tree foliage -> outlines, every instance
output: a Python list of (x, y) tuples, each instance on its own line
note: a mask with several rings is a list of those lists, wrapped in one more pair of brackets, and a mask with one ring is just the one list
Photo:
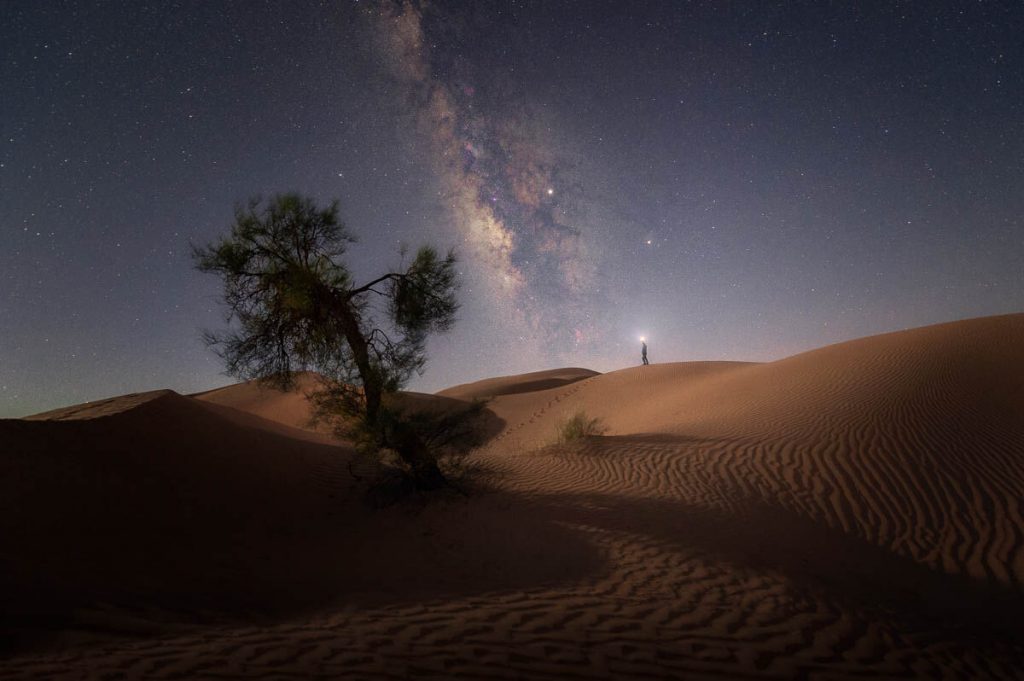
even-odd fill
[(436, 486), (443, 480), (416, 419), (399, 414), (385, 404), (385, 396), (400, 389), (413, 374), (422, 371), (426, 360), (425, 343), (430, 334), (449, 330), (454, 324), (457, 305), (456, 255), (451, 251), (444, 255), (425, 245), (403, 265), (359, 286), (342, 259), (355, 239), (339, 218), (337, 201), (322, 209), (313, 200), (296, 194), (282, 194), (265, 203), (257, 198), (237, 208), (230, 234), (209, 245), (192, 249), (198, 270), (220, 276), (229, 322), (237, 326), (221, 333), (206, 333), (206, 340), (224, 360), (228, 374), (244, 379), (257, 379), (283, 389), (293, 388), (296, 372), (310, 370), (323, 376), (322, 388), (313, 397), (320, 414), (333, 417), (345, 427), (359, 430), (370, 447), (395, 449), (423, 486)]

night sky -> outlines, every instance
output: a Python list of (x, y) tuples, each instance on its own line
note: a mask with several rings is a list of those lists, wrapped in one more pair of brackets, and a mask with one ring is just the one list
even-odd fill
[(651, 361), (770, 360), (841, 340), (948, 320), (1024, 310), (1024, 5), (1018, 2), (340, 2), (76, 2), (7, 0), (0, 14), (0, 416), (17, 416), (112, 395), (159, 388), (189, 393), (229, 383), (216, 356), (199, 340), (203, 328), (223, 328), (218, 279), (194, 271), (189, 249), (228, 231), (235, 204), (256, 195), (297, 190), (325, 202), (339, 198), (344, 219), (362, 240), (349, 253), (358, 279), (369, 279), (399, 261), (399, 244), (455, 246), (461, 255), (462, 307), (455, 331), (431, 341), (427, 372), (409, 387), (424, 391), (491, 376), (569, 365), (609, 370), (639, 363), (639, 335), (648, 337)]

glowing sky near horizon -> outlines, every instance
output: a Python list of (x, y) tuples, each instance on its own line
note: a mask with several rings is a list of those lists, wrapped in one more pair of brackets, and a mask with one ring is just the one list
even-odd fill
[(350, 263), (364, 280), (396, 261), (400, 243), (455, 246), (461, 255), (462, 309), (456, 330), (431, 342), (427, 372), (409, 387), (429, 391), (484, 377), (572, 365), (604, 371), (638, 363), (642, 335), (653, 362), (710, 359), (769, 360), (846, 339), (947, 320), (1024, 310), (1024, 5), (994, 3), (944, 3), (500, 2), (23, 2), (5, 4), (0, 41), (0, 418), (128, 392), (168, 387), (186, 393), (229, 383), (199, 330), (223, 326), (216, 280), (192, 270), (188, 244), (206, 242), (227, 230), (236, 201), (293, 189), (323, 200), (339, 198), (346, 221), (361, 238)]

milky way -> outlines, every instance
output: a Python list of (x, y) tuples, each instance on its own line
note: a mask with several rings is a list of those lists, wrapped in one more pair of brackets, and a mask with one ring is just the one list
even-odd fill
[[(441, 197), (461, 237), (472, 280), (481, 284), (496, 310), (494, 322), (507, 326), (507, 333), (534, 344), (580, 350), (599, 339), (596, 275), (597, 245), (587, 239), (576, 212), (582, 191), (570, 165), (551, 148), (548, 131), (541, 130), (523, 102), (508, 97), (494, 74), (481, 74), (466, 60), (447, 60), (428, 34), (427, 8), (409, 3), (383, 3), (373, 10), (376, 52), (382, 56), (416, 118), (418, 133), (426, 137), (441, 189)], [(449, 29), (447, 40), (458, 42)]]

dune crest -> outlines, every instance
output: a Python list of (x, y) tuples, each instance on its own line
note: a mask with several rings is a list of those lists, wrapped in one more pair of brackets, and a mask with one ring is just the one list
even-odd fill
[(48, 411), (26, 417), (26, 420), (58, 421), (87, 420), (109, 416), (131, 410), (149, 402), (174, 393), (169, 390), (156, 390), (147, 392), (128, 394)]
[(312, 424), (313, 411), (307, 398), (307, 394), (318, 389), (320, 385), (318, 376), (311, 372), (304, 372), (297, 377), (295, 388), (289, 392), (259, 385), (258, 381), (248, 381), (200, 393), (192, 396), (201, 401), (225, 406), (299, 429), (309, 429), (327, 433), (327, 427), (318, 427)]
[(503, 395), (542, 391), (561, 387), (599, 375), (599, 373), (588, 369), (578, 368), (566, 368), (533, 372), (524, 374), (492, 378), (455, 386), (439, 391), (438, 395), (467, 400), (489, 398)]

